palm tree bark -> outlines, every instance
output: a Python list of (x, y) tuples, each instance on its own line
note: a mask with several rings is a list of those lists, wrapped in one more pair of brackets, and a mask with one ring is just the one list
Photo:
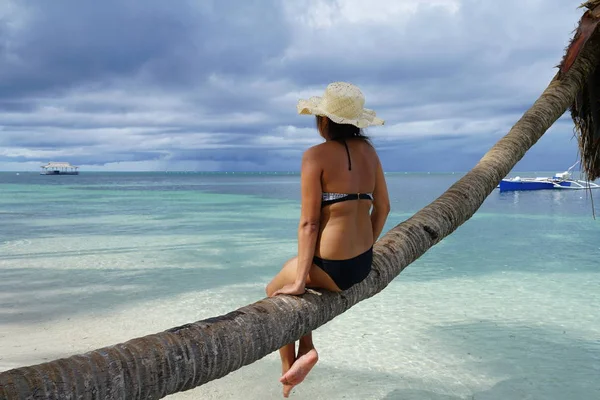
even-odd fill
[(359, 302), (380, 292), (407, 266), (469, 219), (498, 184), (553, 123), (566, 111), (588, 76), (598, 65), (600, 50), (598, 35), (593, 34), (565, 74), (557, 74), (540, 97), (505, 136), (486, 154), (475, 167), (437, 199), (406, 221), (393, 228), (374, 246), (374, 269), (365, 281), (343, 293), (308, 293), (300, 297), (284, 296), (262, 300), (222, 316), (193, 323), (80, 355), (32, 366), (19, 368), (0, 373), (0, 399), (158, 399), (170, 394), (190, 389), (226, 375), (267, 355), (288, 343), (321, 326)]

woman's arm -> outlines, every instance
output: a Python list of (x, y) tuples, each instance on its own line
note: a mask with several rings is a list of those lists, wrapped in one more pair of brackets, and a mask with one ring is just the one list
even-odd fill
[(310, 148), (304, 154), (302, 159), (301, 174), (301, 215), (298, 230), (298, 242), (297, 275), (294, 283), (285, 286), (275, 294), (300, 294), (304, 292), (307, 278), (312, 264), (319, 232), (322, 194), (321, 179), (322, 169), (317, 160), (315, 148)]
[(377, 158), (377, 164), (375, 188), (373, 194), (373, 209), (371, 213), (371, 219), (373, 234), (373, 242), (376, 242), (383, 229), (388, 215), (390, 211), (390, 201), (384, 174), (380, 161)]
[(298, 265), (296, 283), (304, 287), (309, 271), (312, 266), (320, 225), (321, 202), (322, 196), (321, 178), (322, 170), (315, 156), (315, 149), (311, 148), (304, 153), (302, 161), (301, 172), (301, 214), (298, 231)]

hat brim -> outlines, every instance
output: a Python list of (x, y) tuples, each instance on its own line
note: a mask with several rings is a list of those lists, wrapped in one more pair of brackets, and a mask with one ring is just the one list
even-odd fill
[(313, 115), (326, 116), (336, 123), (343, 124), (350, 124), (358, 127), (359, 128), (365, 128), (369, 126), (384, 125), (384, 120), (376, 117), (375, 111), (368, 109), (364, 109), (361, 115), (356, 119), (348, 119), (326, 112), (320, 107), (322, 99), (322, 97), (315, 96), (305, 100), (299, 100), (297, 107), (298, 113), (302, 115)]

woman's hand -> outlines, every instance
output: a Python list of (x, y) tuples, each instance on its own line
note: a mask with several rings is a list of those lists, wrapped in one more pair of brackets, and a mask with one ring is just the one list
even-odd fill
[(291, 283), (293, 284), (288, 284), (273, 293), (272, 297), (281, 294), (296, 295), (300, 295), (305, 293), (305, 284), (303, 283)]

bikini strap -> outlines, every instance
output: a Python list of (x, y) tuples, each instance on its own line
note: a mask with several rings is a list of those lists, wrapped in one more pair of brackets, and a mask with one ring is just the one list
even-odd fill
[(349, 165), (349, 168), (347, 169), (351, 170), (351, 161), (349, 149), (345, 140), (343, 140), (343, 143), (345, 147), (347, 153)]

